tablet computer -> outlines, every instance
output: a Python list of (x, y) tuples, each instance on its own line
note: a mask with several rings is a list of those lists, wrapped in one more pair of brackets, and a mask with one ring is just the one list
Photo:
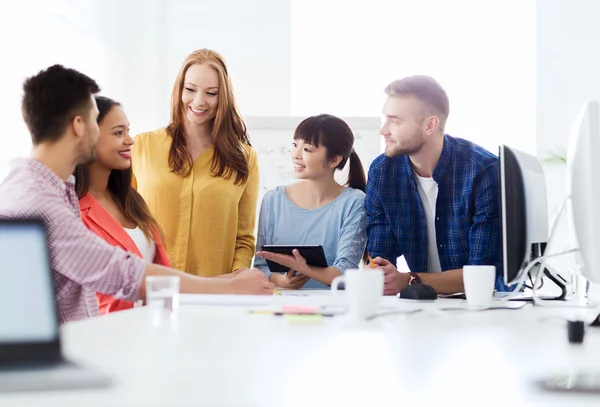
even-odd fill
[[(302, 256), (306, 259), (308, 265), (319, 267), (328, 267), (327, 262), (323, 248), (321, 245), (263, 245), (261, 249), (268, 252), (292, 255), (292, 250), (297, 249)], [(288, 268), (272, 261), (266, 260), (269, 268), (271, 272), (284, 273), (288, 272)]]

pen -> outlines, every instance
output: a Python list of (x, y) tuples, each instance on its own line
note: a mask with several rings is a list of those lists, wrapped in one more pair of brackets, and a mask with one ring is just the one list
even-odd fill
[(371, 256), (368, 256), (369, 262), (369, 267), (372, 268), (376, 268), (376, 266)]
[(282, 295), (280, 291), (279, 293), (279, 291), (274, 289), (273, 292), (274, 294), (278, 295)]

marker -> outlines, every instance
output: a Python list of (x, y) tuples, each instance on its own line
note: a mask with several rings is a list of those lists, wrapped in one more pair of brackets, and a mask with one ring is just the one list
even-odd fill
[(279, 291), (274, 289), (273, 292), (274, 294), (278, 295), (282, 295), (280, 291), (279, 293)]
[(258, 314), (273, 315), (274, 313), (273, 311), (263, 310), (249, 310), (248, 313), (251, 314)]
[(332, 317), (335, 315), (334, 314), (314, 313), (304, 313), (300, 314), (294, 313), (276, 312), (272, 315), (279, 316), (287, 316), (304, 317), (317, 316), (328, 317)]
[(288, 315), (303, 316), (315, 316), (332, 317), (336, 314), (326, 313), (301, 313), (303, 314), (284, 312), (278, 312), (266, 310), (249, 310), (248, 313), (251, 314), (260, 314), (265, 315), (284, 316)]

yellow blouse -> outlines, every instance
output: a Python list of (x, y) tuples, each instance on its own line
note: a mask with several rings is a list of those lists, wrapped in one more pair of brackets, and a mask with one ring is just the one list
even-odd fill
[(167, 251), (172, 267), (200, 276), (215, 276), (231, 272), (239, 268), (250, 267), (255, 250), (254, 232), (259, 182), (259, 174), (256, 151), (248, 146), (249, 177), (245, 184), (234, 185), (235, 173), (228, 179), (212, 176), (210, 169), (214, 151), (212, 147), (207, 150), (194, 162), (191, 174), (185, 178), (172, 172), (168, 164), (168, 154), (171, 144), (171, 138), (167, 136), (166, 129), (161, 129), (136, 136), (132, 152), (132, 165), (135, 178), (134, 185), (145, 200), (151, 212), (165, 232)]

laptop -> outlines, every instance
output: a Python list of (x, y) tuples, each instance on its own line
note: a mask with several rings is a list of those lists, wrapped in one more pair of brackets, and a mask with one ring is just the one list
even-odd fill
[(67, 361), (62, 354), (56, 303), (49, 260), (48, 248), (44, 223), (40, 220), (14, 220), (0, 219), (0, 392), (43, 390), (57, 390), (108, 387), (111, 382), (110, 378), (103, 374)]

